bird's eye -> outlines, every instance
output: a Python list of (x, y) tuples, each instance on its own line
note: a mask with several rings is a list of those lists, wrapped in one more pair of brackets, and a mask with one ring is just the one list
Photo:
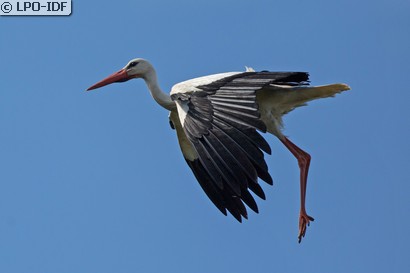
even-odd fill
[(128, 66), (128, 68), (131, 68), (137, 65), (139, 63), (137, 62), (131, 62)]

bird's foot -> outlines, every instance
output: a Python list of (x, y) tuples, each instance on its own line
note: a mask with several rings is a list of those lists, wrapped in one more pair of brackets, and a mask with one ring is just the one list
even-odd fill
[(305, 235), (307, 227), (310, 223), (310, 221), (314, 221), (314, 218), (306, 214), (308, 213), (305, 212), (301, 212), (299, 218), (299, 227), (298, 242), (300, 243), (302, 239)]

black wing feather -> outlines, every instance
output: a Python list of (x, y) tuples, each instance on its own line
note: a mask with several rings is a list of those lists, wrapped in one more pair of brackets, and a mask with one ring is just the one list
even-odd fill
[(250, 194), (248, 190), (244, 191), (243, 192), (241, 198), (245, 204), (255, 212), (257, 213), (259, 212), (257, 204), (255, 200), (251, 194)]
[(204, 137), (204, 141), (208, 150), (217, 166), (216, 167), (224, 181), (232, 190), (234, 194), (240, 196), (241, 194), (241, 187), (240, 182), (241, 184), (240, 177), (239, 180), (237, 174), (231, 167), (236, 165), (231, 164), (231, 159), (223, 153), (223, 149), (220, 145), (214, 138), (211, 134)]
[[(211, 129), (211, 134), (209, 135), (214, 135), (218, 141), (220, 145), (224, 148), (225, 152), (223, 153), (224, 157), (232, 163), (232, 166), (238, 166), (235, 171), (242, 174), (243, 173), (253, 180), (253, 181), (257, 180), (257, 173), (252, 163), (249, 158), (237, 144), (236, 142), (231, 140), (226, 134), (224, 134), (222, 130), (216, 127)], [(247, 183), (244, 183), (243, 186), (247, 186)]]
[[(272, 179), (269, 174), (267, 165), (264, 159), (264, 156), (262, 152), (252, 140), (246, 135), (240, 131), (233, 127), (225, 127), (225, 130), (220, 130), (222, 134), (226, 134), (227, 139), (226, 142), (235, 142), (239, 148), (243, 151), (252, 163), (256, 170), (257, 176), (251, 181), (257, 183), (257, 177), (259, 177), (267, 183), (272, 185), (273, 183)], [(217, 119), (215, 119), (214, 122), (215, 127), (220, 128), (222, 123)]]
[(223, 174), (221, 174), (221, 170), (218, 166), (217, 158), (213, 158), (211, 157), (209, 149), (207, 149), (206, 145), (203, 144), (203, 141), (198, 141), (197, 143), (193, 143), (197, 151), (201, 156), (199, 158), (200, 163), (202, 164), (204, 168), (208, 173), (210, 177), (212, 182), (216, 184), (220, 189), (224, 189), (225, 185), (223, 181)]
[(227, 215), (225, 202), (222, 194), (221, 193), (221, 189), (217, 187), (214, 183), (210, 183), (210, 181), (213, 181), (209, 174), (201, 163), (198, 159), (194, 160), (195, 161), (185, 160), (193, 172), (200, 185), (210, 199), (219, 210), (225, 215)]

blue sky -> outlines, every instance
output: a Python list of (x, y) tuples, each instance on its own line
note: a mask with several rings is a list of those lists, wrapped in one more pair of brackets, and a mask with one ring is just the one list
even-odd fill
[[(376, 1), (210, 1), (103, 1), (74, 1), (72, 15), (68, 17), (0, 17), (0, 221), (0, 272), (14, 273), (197, 272), (410, 272), (408, 246), (410, 242), (409, 159), (410, 115), (408, 81), (410, 69), (410, 2), (402, 0)], [(309, 228), (302, 244), (297, 244), (297, 227), (299, 203), (299, 175), (296, 161), (274, 136), (266, 136), (274, 152), (266, 159), (274, 181), (274, 186), (263, 185), (268, 200), (259, 202), (260, 214), (250, 213), (249, 220), (241, 224), (219, 213), (203, 193), (180, 153), (175, 134), (168, 125), (168, 113), (154, 103), (141, 80), (112, 85), (92, 92), (85, 92), (86, 88), (118, 69), (135, 56), (151, 60), (157, 70), (161, 86), (166, 90), (179, 81), (212, 73), (243, 70), (245, 65), (259, 70), (310, 71), (312, 84), (346, 82), (353, 89), (336, 97), (310, 103), (285, 117), (286, 133), (293, 141), (312, 155), (307, 197), (308, 212), (317, 219)]]

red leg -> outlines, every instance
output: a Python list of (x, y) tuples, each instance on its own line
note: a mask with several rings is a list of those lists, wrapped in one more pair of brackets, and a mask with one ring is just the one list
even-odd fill
[(284, 137), (281, 141), (296, 158), (298, 162), (300, 170), (300, 185), (301, 201), (299, 221), (299, 230), (298, 239), (300, 243), (305, 234), (307, 226), (309, 226), (310, 222), (315, 220), (306, 213), (305, 202), (307, 181), (308, 173), (311, 157), (310, 155), (291, 142), (288, 138)]

